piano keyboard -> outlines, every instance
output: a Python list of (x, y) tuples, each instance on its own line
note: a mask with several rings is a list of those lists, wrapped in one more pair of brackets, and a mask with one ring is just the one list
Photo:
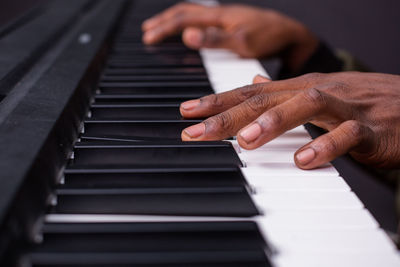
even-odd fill
[(140, 41), (140, 21), (151, 14), (143, 14), (135, 5), (128, 13), (117, 33), (80, 136), (74, 147), (74, 151), (54, 193), (52, 204), (45, 217), (41, 236), (37, 236), (37, 243), (20, 261), (28, 266), (277, 266), (281, 267), (302, 266), (399, 266), (400, 261), (394, 245), (332, 165), (310, 171), (299, 170), (293, 163), (293, 154), (298, 147), (311, 140), (303, 125), (294, 129), (256, 150), (247, 151), (239, 147), (235, 140), (212, 142), (180, 142), (181, 130), (201, 120), (182, 120), (179, 113), (179, 104), (183, 101), (213, 93), (218, 93), (250, 83), (255, 74), (268, 75), (257, 60), (242, 59), (225, 50), (203, 50), (199, 53), (189, 50), (174, 38), (161, 45), (146, 47)]

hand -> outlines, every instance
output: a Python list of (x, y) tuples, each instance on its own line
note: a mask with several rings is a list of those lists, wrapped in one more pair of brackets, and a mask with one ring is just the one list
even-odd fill
[(142, 26), (144, 32), (143, 41), (147, 44), (155, 44), (169, 36), (183, 32), (183, 41), (189, 47), (194, 49), (205, 48), (227, 48), (237, 53), (243, 57), (267, 57), (280, 56), (288, 68), (293, 71), (297, 70), (311, 55), (318, 45), (319, 41), (304, 25), (284, 15), (272, 10), (255, 8), (242, 5), (233, 5), (208, 7), (189, 3), (180, 3), (145, 21)]
[(200, 123), (189, 127), (182, 131), (182, 141), (220, 140), (236, 135), (240, 146), (246, 149), (254, 149), (270, 141), (288, 130), (309, 122), (329, 131), (300, 148), (295, 154), (294, 158), (297, 166), (303, 169), (311, 169), (322, 165), (348, 152), (352, 157), (360, 162), (381, 168), (386, 167), (400, 167), (400, 76), (394, 75), (371, 73), (344, 72), (331, 74), (309, 74), (292, 79), (273, 82), (257, 77), (255, 84), (220, 94), (206, 96), (200, 99), (192, 100), (182, 103), (180, 109), (183, 116), (188, 118), (213, 116)]

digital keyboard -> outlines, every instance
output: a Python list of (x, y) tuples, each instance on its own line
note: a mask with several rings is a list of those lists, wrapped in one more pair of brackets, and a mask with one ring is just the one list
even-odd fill
[[(240, 148), (235, 139), (207, 142), (181, 142), (180, 137), (181, 130), (202, 120), (181, 119), (178, 105), (183, 101), (233, 89), (250, 83), (256, 74), (268, 75), (257, 59), (242, 59), (228, 51), (203, 49), (199, 53), (186, 48), (176, 36), (159, 45), (148, 46), (142, 45), (140, 25), (143, 20), (171, 5), (170, 1), (78, 1), (67, 4), (60, 0), (42, 6), (40, 15), (31, 15), (29, 23), (21, 25), (0, 40), (0, 46), (19, 57), (2, 59), (8, 63), (0, 70), (2, 101), (0, 105), (0, 166), (4, 172), (1, 176), (0, 214), (1, 230), (0, 248), (1, 266), (255, 266), (388, 266), (399, 266), (400, 260), (396, 248), (377, 222), (332, 165), (309, 171), (298, 169), (293, 162), (293, 152), (312, 139), (303, 126), (291, 130), (256, 150), (248, 151)], [(21, 36), (38, 28), (35, 23), (43, 28), (34, 41), (18, 46)], [(45, 26), (40, 20), (55, 18), (54, 24)]]

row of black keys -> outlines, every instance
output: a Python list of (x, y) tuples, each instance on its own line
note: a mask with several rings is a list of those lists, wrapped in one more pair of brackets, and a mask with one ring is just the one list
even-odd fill
[[(183, 101), (213, 93), (198, 54), (189, 50), (175, 40), (161, 46), (145, 47), (129, 32), (133, 25), (125, 25), (126, 30), (120, 32), (98, 87), (100, 92), (96, 94), (90, 113), (84, 124), (84, 132), (74, 150), (74, 156), (65, 172), (63, 183), (57, 190), (57, 204), (49, 210), (51, 214), (97, 214), (162, 215), (249, 217), (259, 214), (250, 196), (251, 191), (240, 170), (242, 164), (229, 142), (184, 143), (179, 140), (182, 129), (200, 120), (182, 120), (179, 111), (179, 104)], [(47, 223), (44, 228), (43, 243), (28, 255), (33, 266), (222, 266), (270, 266), (265, 253), (267, 246), (255, 223), (248, 221), (226, 222), (185, 222), (123, 223), (77, 223), (73, 224)], [(137, 24), (136, 19), (129, 22)]]
[[(259, 214), (250, 196), (249, 188), (240, 172), (241, 162), (232, 146), (229, 142), (180, 142), (181, 130), (201, 120), (183, 120), (179, 113), (179, 99), (172, 98), (165, 100), (164, 96), (173, 96), (185, 91), (190, 91), (200, 96), (213, 92), (208, 80), (200, 81), (136, 81), (135, 75), (109, 74), (109, 69), (130, 71), (143, 70), (142, 66), (130, 66), (126, 68), (115, 68), (114, 61), (121, 49), (127, 57), (124, 63), (136, 62), (134, 58), (141, 58), (151, 73), (151, 68), (170, 70), (158, 60), (167, 57), (169, 50), (180, 51), (180, 60), (184, 61), (185, 57), (198, 60), (197, 68), (206, 73), (197, 52), (191, 51), (175, 40), (170, 41), (167, 45), (152, 46), (150, 50), (138, 40), (134, 40), (121, 42), (116, 42), (100, 81), (95, 103), (91, 106), (90, 117), (84, 122), (84, 132), (79, 143), (75, 146), (73, 159), (65, 175), (65, 184), (60, 186), (57, 192), (58, 203), (50, 212), (57, 213), (135, 214), (154, 215), (219, 216), (249, 217)], [(126, 183), (103, 186), (100, 177), (105, 173), (112, 180), (124, 180)], [(93, 181), (84, 185), (70, 185), (70, 179), (78, 173), (82, 180)], [(118, 97), (122, 94), (131, 98), (121, 102), (107, 96), (113, 95)], [(146, 176), (135, 169), (144, 167), (151, 170)], [(181, 71), (194, 66), (182, 63), (178, 65)], [(190, 183), (203, 176), (207, 176), (203, 183)], [(223, 187), (216, 181), (220, 178), (225, 180)], [(107, 81), (111, 77), (118, 77), (119, 81)], [(168, 177), (157, 169), (169, 172)], [(133, 97), (142, 96), (142, 101), (138, 101)], [(140, 187), (133, 181), (142, 180)], [(221, 171), (221, 167), (228, 167), (229, 171)], [(177, 73), (168, 77), (180, 77)], [(149, 94), (153, 98), (145, 98)], [(166, 180), (160, 184), (161, 178)], [(101, 96), (103, 101), (97, 101)], [(96, 178), (98, 183), (92, 183)]]
[(265, 253), (269, 250), (254, 222), (238, 221), (236, 222), (200, 222), (128, 223), (81, 223), (73, 224), (57, 223), (47, 224), (44, 229), (44, 240), (41, 246), (35, 248), (28, 256), (33, 266), (38, 267), (61, 266), (66, 267), (71, 266), (98, 267), (126, 267), (130, 266), (147, 267), (151, 266), (176, 267), (224, 266), (235, 267), (243, 266), (266, 267), (271, 266)]

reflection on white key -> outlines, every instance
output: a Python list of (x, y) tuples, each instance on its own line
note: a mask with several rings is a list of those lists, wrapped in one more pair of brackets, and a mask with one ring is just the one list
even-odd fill
[(370, 229), (366, 230), (343, 230), (321, 231), (312, 230), (304, 231), (267, 231), (268, 240), (272, 243), (279, 253), (295, 253), (303, 251), (316, 252), (350, 252), (374, 252), (395, 250), (395, 246), (387, 240), (388, 238), (385, 233), (381, 230)]
[(269, 77), (265, 70), (257, 60), (253, 59), (244, 59), (229, 51), (224, 49), (201, 49), (200, 53), (202, 57), (209, 78), (214, 90), (218, 93), (223, 92), (247, 85), (252, 83), (252, 81), (255, 75), (260, 74)]
[(295, 175), (302, 176), (338, 176), (336, 169), (331, 166), (322, 167), (317, 169), (309, 170), (303, 170), (298, 168), (294, 163), (278, 162), (246, 162), (247, 167), (242, 169), (243, 173), (245, 174), (247, 178), (251, 179), (252, 176), (291, 176)]
[(353, 192), (331, 191), (268, 191), (268, 192), (256, 194), (252, 196), (258, 206), (262, 207), (264, 213), (267, 215), (269, 211), (274, 210), (320, 210), (339, 209), (343, 210), (350, 209), (359, 209), (363, 208), (361, 201), (357, 198)]
[(400, 262), (398, 254), (392, 250), (383, 252), (380, 251), (376, 252), (331, 252), (319, 253), (311, 252), (307, 253), (303, 252), (293, 253), (283, 253), (276, 256), (278, 257), (273, 258), (274, 266), (279, 267), (339, 267), (391, 267), (396, 267), (400, 266)]
[(289, 150), (294, 152), (296, 151), (303, 146), (312, 141), (311, 137), (305, 138), (307, 137), (288, 137), (283, 136), (276, 138), (265, 144), (253, 150), (244, 150), (243, 148), (243, 151), (259, 151), (278, 150)]
[(294, 151), (278, 150), (267, 150), (263, 151), (259, 150), (253, 150), (251, 151), (240, 149), (240, 153), (239, 155), (240, 159), (247, 163), (262, 163), (267, 162), (272, 163), (274, 162), (279, 163), (293, 163), (294, 165)]
[(279, 210), (272, 210), (256, 220), (261, 229), (270, 231), (317, 230), (323, 230), (327, 231), (340, 229), (344, 230), (367, 229), (377, 229), (378, 225), (376, 221), (368, 211), (364, 209), (348, 210), (293, 210), (289, 211)]
[(259, 176), (257, 177), (251, 177), (251, 186), (255, 188), (255, 192), (258, 194), (262, 194), (271, 191), (313, 191), (350, 191), (350, 188), (340, 175), (336, 177), (330, 176), (322, 176), (320, 177), (316, 176), (302, 177), (300, 178), (295, 176), (263, 177)]

